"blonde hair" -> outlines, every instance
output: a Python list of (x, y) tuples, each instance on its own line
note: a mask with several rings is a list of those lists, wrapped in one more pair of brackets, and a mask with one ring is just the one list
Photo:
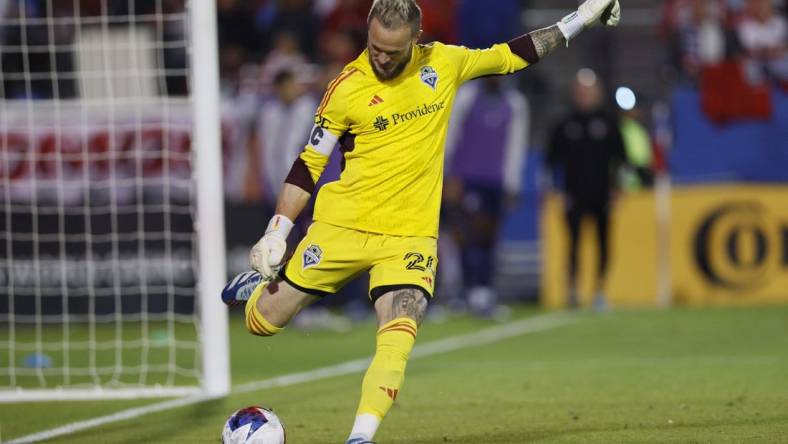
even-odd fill
[(374, 0), (368, 16), (368, 24), (371, 23), (372, 19), (377, 18), (387, 29), (394, 29), (406, 25), (410, 26), (414, 35), (420, 31), (422, 15), (421, 10), (415, 0)]

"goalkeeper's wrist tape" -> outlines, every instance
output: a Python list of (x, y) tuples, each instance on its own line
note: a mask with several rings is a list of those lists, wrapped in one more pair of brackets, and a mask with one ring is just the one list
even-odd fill
[(581, 32), (584, 28), (585, 21), (577, 10), (566, 16), (556, 24), (566, 39), (567, 43)]
[(292, 221), (286, 216), (279, 214), (275, 214), (271, 219), (266, 229), (265, 234), (275, 232), (281, 235), (282, 239), (287, 239), (290, 232), (294, 225), (293, 221)]

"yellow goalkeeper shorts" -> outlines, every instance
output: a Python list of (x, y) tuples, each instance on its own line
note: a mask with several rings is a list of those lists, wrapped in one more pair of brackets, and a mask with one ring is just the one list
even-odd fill
[(281, 278), (297, 289), (312, 295), (323, 296), (335, 293), (359, 274), (369, 270), (370, 278), (369, 296), (374, 301), (387, 292), (404, 288), (422, 289), (429, 298), (433, 295), (437, 265), (437, 239), (429, 237), (405, 237), (365, 232), (315, 221), (297, 247), (293, 255), (280, 273)]

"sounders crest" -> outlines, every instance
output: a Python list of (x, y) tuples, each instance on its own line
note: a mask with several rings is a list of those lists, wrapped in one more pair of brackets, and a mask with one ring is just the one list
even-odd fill
[(434, 90), (436, 89), (437, 84), (439, 77), (436, 71), (430, 66), (425, 66), (420, 69), (420, 77), (423, 82)]

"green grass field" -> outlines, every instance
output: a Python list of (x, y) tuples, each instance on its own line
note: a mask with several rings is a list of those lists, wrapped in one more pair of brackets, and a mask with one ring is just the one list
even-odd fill
[[(788, 307), (618, 312), (604, 315), (572, 314), (570, 324), (410, 361), (404, 389), (375, 439), (381, 444), (486, 443), (715, 443), (788, 442)], [(193, 405), (111, 424), (54, 439), (52, 443), (188, 443), (217, 442), (224, 420), (235, 409), (256, 403), (273, 407), (285, 422), (290, 444), (342, 443), (351, 426), (358, 396), (361, 372), (292, 386), (232, 395), (222, 400)], [(287, 331), (275, 338), (259, 339), (244, 333), (240, 318), (232, 318), (233, 383), (240, 384), (370, 356), (374, 346), (374, 326), (370, 322), (357, 325), (350, 333), (310, 333)], [(161, 400), (0, 404), (0, 432), (5, 440)], [(420, 330), (418, 344), (483, 330), (499, 324), (456, 316), (443, 323), (426, 321)], [(532, 309), (517, 309), (515, 319), (541, 315)]]

